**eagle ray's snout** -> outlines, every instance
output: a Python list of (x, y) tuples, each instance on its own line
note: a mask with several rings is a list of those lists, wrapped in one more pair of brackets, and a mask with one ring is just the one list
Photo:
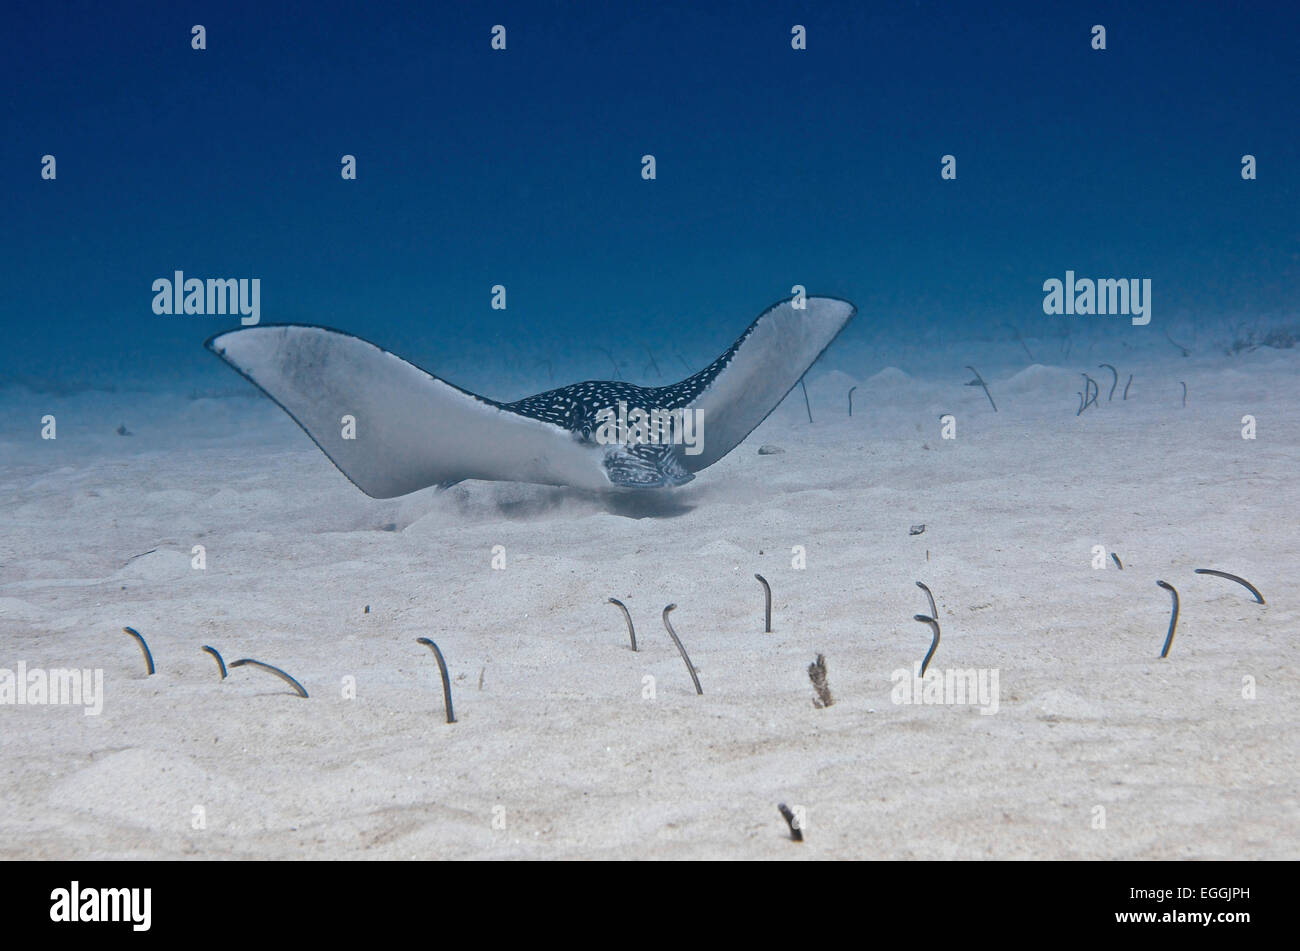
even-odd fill
[(684, 485), (696, 477), (682, 463), (679, 450), (675, 447), (642, 445), (631, 447), (621, 446), (612, 447), (606, 454), (603, 463), (607, 476), (613, 485), (630, 488), (658, 488)]

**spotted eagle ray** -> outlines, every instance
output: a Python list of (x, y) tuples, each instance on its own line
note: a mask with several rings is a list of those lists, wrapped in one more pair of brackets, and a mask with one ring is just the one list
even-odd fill
[[(786, 396), (857, 311), (852, 303), (832, 297), (807, 297), (801, 307), (786, 299), (765, 310), (731, 347), (701, 371), (666, 387), (643, 387), (619, 381), (585, 381), (505, 404), (464, 390), (359, 337), (318, 326), (265, 324), (215, 335), (204, 345), (253, 383), (290, 415), (349, 480), (370, 497), (391, 498), (432, 486), (447, 486), (468, 479), (524, 482), (594, 489), (680, 486), (733, 450)], [(701, 422), (703, 437), (689, 454), (678, 442), (602, 441), (600, 422), (625, 409), (664, 413), (692, 411)]]

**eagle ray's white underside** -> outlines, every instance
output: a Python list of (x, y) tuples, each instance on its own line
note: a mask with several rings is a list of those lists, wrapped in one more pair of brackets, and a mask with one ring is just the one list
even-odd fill
[[(206, 345), (283, 407), (352, 482), (371, 497), (390, 498), (430, 486), (472, 479), (527, 482), (595, 489), (614, 489), (602, 461), (609, 449), (563, 426), (511, 410), (506, 405), (471, 394), (358, 337), (320, 327), (291, 325), (261, 325), (216, 335)], [(852, 304), (835, 298), (809, 297), (803, 310), (784, 300), (765, 311), (726, 353), (702, 372), (672, 386), (642, 391), (666, 402), (674, 396), (703, 415), (702, 453), (678, 457), (685, 468), (694, 473), (716, 462), (742, 441), (782, 400), (855, 313)], [(349, 439), (345, 416), (355, 421)]]

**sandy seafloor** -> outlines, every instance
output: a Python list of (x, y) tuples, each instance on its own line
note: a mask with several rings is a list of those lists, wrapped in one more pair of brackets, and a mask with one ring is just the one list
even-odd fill
[[(6, 858), (1294, 858), (1300, 855), (1297, 472), (1300, 462), (1300, 349), (1226, 353), (1206, 336), (1186, 359), (1151, 331), (1142, 346), (1044, 340), (978, 342), (919, 341), (884, 358), (862, 340), (836, 348), (807, 377), (816, 423), (809, 425), (799, 389), (738, 449), (681, 490), (612, 498), (551, 487), (474, 483), (378, 502), (355, 490), (278, 408), (220, 367), (191, 393), (132, 386), (78, 392), (11, 383), (0, 392), (0, 666), (103, 668), (106, 698), (99, 717), (70, 706), (0, 706), (0, 854)], [(920, 660), (930, 643), (918, 579), (935, 591), (943, 634), (933, 668), (997, 668), (1000, 706), (894, 704), (891, 672)], [(272, 676), (242, 667), (223, 683), (201, 645), (283, 666), (310, 690), (305, 701)], [(445, 725), (436, 664), (419, 636), (434, 637), (449, 660), (458, 723)], [(806, 669), (818, 651), (826, 655), (835, 705), (815, 710)], [(705, 689), (698, 697), (659, 617), (667, 603)], [(1169, 659), (1159, 659), (1171, 605), (1157, 578), (1179, 588), (1182, 613)], [(1241, 573), (1265, 593), (1264, 607), (1234, 583), (1192, 574), (1200, 566)], [(806, 809), (806, 842), (791, 844), (777, 802)], [(1101, 404), (1076, 417), (1083, 369), (1102, 383)], [(547, 385), (521, 375), (488, 395), (511, 399)], [(758, 571), (774, 588), (774, 633), (765, 635)], [(642, 649), (634, 654), (611, 596), (629, 604)], [(144, 633), (158, 665), (150, 678), (124, 624)], [(1105, 360), (1135, 378), (1127, 400), (1113, 396)], [(998, 405), (963, 383), (978, 364)], [(957, 439), (940, 439), (940, 413), (956, 415)], [(40, 440), (40, 416), (56, 415), (58, 439)], [(1097, 544), (1124, 561), (1091, 567)], [(191, 568), (192, 545), (206, 546), (207, 569)], [(1257, 439), (1241, 438), (1243, 415), (1257, 418)], [(793, 546), (806, 548), (806, 569), (791, 568)], [(495, 545), (505, 546), (506, 569), (491, 568)], [(585, 376), (602, 377), (599, 354)]]

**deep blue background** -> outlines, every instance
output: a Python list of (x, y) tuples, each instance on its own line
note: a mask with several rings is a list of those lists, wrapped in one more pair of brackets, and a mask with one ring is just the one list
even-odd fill
[[(150, 283), (178, 268), (195, 277), (261, 277), (263, 320), (323, 323), (360, 333), (437, 371), (445, 353), (476, 354), (501, 345), (545, 355), (577, 340), (695, 340), (692, 358), (721, 350), (762, 308), (797, 284), (855, 300), (863, 314), (848, 333), (867, 339), (880, 328), (1038, 327), (1044, 279), (1065, 274), (1153, 279), (1155, 328), (1176, 316), (1200, 320), (1294, 310), (1300, 271), (1297, 131), (1300, 48), (1296, 3), (1054, 4), (886, 3), (534, 3), (412, 4), (45, 3), (7, 8), (0, 48), (3, 225), (0, 374), (30, 377), (172, 379), (220, 372), (198, 343), (233, 319), (154, 316)], [(1241, 154), (1258, 156), (1259, 181), (1241, 181)], [(809, 50), (790, 50), (791, 24), (808, 26)], [(489, 287), (507, 285), (509, 310), (489, 309)], [(493, 23), (507, 25), (508, 51), (488, 48)], [(641, 154), (658, 157), (658, 181), (640, 180)], [(358, 156), (358, 181), (340, 180), (342, 154)], [(939, 180), (942, 154), (957, 155), (958, 180)], [(39, 179), (42, 154), (57, 156), (58, 181)], [(208, 50), (190, 50), (190, 26), (206, 25)], [(1108, 50), (1090, 49), (1091, 24), (1107, 26)]]

